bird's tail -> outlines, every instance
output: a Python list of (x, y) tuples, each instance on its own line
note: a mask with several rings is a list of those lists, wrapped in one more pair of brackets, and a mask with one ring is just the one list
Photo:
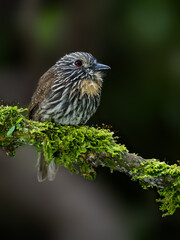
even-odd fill
[(56, 175), (56, 173), (58, 170), (58, 166), (59, 165), (55, 164), (54, 159), (51, 161), (49, 165), (47, 163), (44, 158), (43, 153), (38, 153), (37, 168), (38, 171), (37, 174), (38, 181), (41, 182), (45, 180), (46, 180), (46, 177), (49, 181), (53, 181)]

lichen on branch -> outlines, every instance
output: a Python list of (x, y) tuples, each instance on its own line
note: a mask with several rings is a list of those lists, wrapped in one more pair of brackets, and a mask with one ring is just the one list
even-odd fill
[(163, 216), (168, 215), (172, 215), (176, 209), (180, 207), (180, 166), (177, 164), (169, 165), (156, 159), (145, 159), (135, 154), (129, 153), (125, 146), (117, 143), (117, 139), (109, 129), (99, 128), (84, 126), (74, 126), (60, 125), (50, 122), (39, 122), (28, 120), (26, 117), (26, 109), (8, 106), (0, 106), (0, 146), (5, 150), (8, 155), (15, 155), (15, 150), (22, 145), (32, 145), (36, 147), (37, 151), (43, 151), (43, 152), (48, 165), (52, 159), (58, 164), (67, 168), (72, 172), (79, 173), (86, 178), (91, 180), (95, 178), (96, 174), (96, 167), (100, 166), (109, 168), (111, 172), (116, 171), (122, 172), (130, 176), (132, 180), (138, 180), (143, 188), (156, 187), (160, 197), (157, 201), (162, 203), (160, 209), (165, 212)]

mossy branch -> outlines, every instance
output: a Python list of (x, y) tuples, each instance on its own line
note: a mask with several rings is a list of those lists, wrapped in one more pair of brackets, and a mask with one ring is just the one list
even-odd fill
[(37, 122), (29, 120), (24, 116), (25, 109), (7, 106), (0, 106), (0, 146), (5, 150), (8, 155), (14, 155), (17, 148), (22, 145), (34, 145), (39, 152), (43, 150), (45, 158), (48, 164), (53, 159), (57, 163), (70, 169), (70, 171), (78, 173), (89, 179), (94, 179), (96, 175), (95, 168), (99, 166), (108, 167), (112, 172), (115, 170), (127, 174), (134, 180), (138, 180), (143, 188), (156, 187), (161, 198), (157, 200), (161, 205), (160, 209), (165, 212), (163, 216), (167, 215), (171, 215), (175, 212), (176, 208), (180, 207), (180, 166), (177, 164), (169, 165), (156, 159), (145, 159), (135, 154), (129, 153), (125, 146), (117, 143), (117, 138), (113, 137), (113, 133), (106, 129), (83, 126), (64, 126), (52, 123), (53, 122)]

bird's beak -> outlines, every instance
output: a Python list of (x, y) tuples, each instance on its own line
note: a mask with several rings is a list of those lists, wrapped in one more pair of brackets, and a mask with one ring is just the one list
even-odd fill
[(99, 63), (95, 63), (92, 67), (93, 70), (95, 71), (104, 70), (111, 69), (111, 67), (110, 67), (107, 65), (106, 65)]

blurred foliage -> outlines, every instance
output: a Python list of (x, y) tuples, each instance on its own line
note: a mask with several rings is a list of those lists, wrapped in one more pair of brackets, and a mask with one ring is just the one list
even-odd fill
[[(101, 104), (98, 110), (88, 124), (99, 124), (104, 123), (113, 126), (113, 131), (120, 137), (120, 141), (125, 143), (130, 152), (137, 152), (145, 158), (155, 157), (172, 164), (180, 157), (179, 145), (180, 141), (180, 35), (179, 27), (180, 23), (180, 2), (176, 0), (149, 0), (145, 1), (137, 0), (105, 0), (79, 1), (65, 0), (18, 0), (9, 2), (3, 0), (0, 10), (0, 79), (1, 83), (0, 94), (0, 99), (27, 106), (34, 91), (39, 77), (62, 56), (67, 53), (80, 50), (90, 52), (100, 61), (111, 66), (111, 70), (104, 79)], [(121, 187), (118, 195), (125, 193), (131, 204), (131, 198), (142, 206), (146, 200), (141, 195), (134, 191), (135, 186), (122, 180), (122, 176), (110, 176), (105, 173), (104, 178), (108, 178), (108, 182), (113, 181), (110, 187), (116, 186), (115, 192)], [(161, 237), (167, 238), (167, 231), (169, 227), (172, 233), (177, 229), (175, 222), (163, 228), (157, 222), (156, 230)], [(150, 235), (143, 236), (143, 232), (139, 230), (137, 239), (151, 239)], [(148, 233), (154, 233), (151, 228)]]
[(51, 7), (51, 8), (42, 9), (44, 10), (39, 14), (34, 27), (35, 28), (34, 30), (35, 40), (38, 45), (45, 49), (51, 47), (55, 44), (59, 44), (56, 41), (58, 36), (58, 32), (57, 29), (61, 29), (62, 28), (62, 24), (63, 12), (59, 11), (61, 10), (55, 7)]

